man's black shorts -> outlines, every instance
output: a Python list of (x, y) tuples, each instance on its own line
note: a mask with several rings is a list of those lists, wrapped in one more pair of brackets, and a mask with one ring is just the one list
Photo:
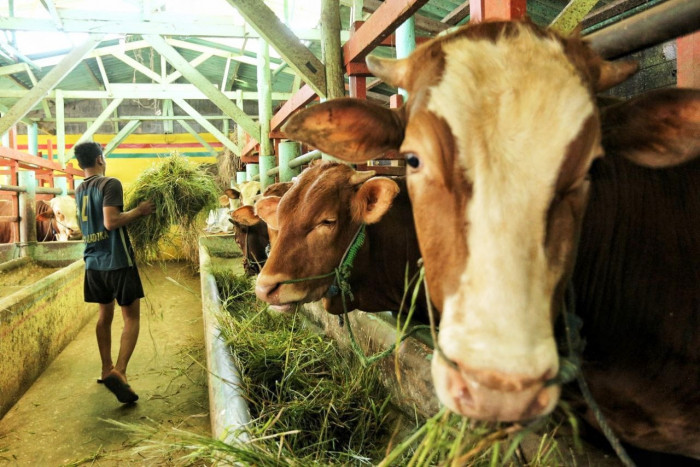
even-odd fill
[(143, 287), (136, 267), (130, 267), (121, 269), (104, 271), (96, 270), (86, 270), (84, 282), (84, 296), (85, 302), (105, 304), (113, 302), (115, 298), (120, 306), (129, 306), (133, 301), (144, 297)]

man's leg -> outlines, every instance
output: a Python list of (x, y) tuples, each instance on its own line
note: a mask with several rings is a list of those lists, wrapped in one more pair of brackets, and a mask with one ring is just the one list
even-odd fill
[(125, 377), (128, 363), (135, 348), (139, 334), (140, 324), (140, 299), (135, 299), (130, 305), (122, 306), (122, 313), (124, 322), (124, 326), (121, 338), (119, 353), (115, 369), (119, 373)]
[(111, 325), (113, 320), (114, 308), (114, 300), (110, 303), (106, 304), (99, 304), (99, 315), (96, 327), (96, 333), (98, 346), (102, 363), (102, 373), (101, 375), (103, 379), (107, 376), (114, 367), (111, 355)]

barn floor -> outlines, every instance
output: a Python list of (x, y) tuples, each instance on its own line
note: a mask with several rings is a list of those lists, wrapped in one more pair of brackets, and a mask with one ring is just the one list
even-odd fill
[[(165, 266), (147, 266), (140, 269), (147, 299), (142, 302), (141, 330), (139, 340), (128, 370), (129, 382), (140, 397), (138, 403), (130, 406), (121, 405), (110, 392), (96, 381), (101, 372), (94, 329), (97, 317), (97, 307), (93, 318), (0, 422), (0, 464), (7, 461), (13, 465), (121, 465), (127, 463), (167, 465), (171, 463), (168, 454), (157, 454), (151, 451), (136, 454), (135, 449), (143, 446), (145, 436), (128, 432), (112, 424), (109, 420), (158, 428), (153, 439), (166, 439), (174, 428), (209, 435), (210, 429), (199, 276), (184, 263), (169, 263)], [(116, 311), (113, 326), (113, 353), (116, 359), (116, 346), (122, 326), (121, 314)]]

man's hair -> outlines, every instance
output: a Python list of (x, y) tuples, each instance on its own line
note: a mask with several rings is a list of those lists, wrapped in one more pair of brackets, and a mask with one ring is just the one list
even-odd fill
[(81, 169), (94, 167), (99, 156), (102, 155), (102, 148), (98, 143), (89, 141), (76, 145), (74, 148), (74, 154)]

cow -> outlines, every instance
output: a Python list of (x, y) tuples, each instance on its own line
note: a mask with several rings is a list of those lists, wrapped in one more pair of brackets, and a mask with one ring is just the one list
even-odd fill
[[(260, 271), (267, 258), (269, 248), (274, 243), (277, 231), (271, 228), (256, 214), (254, 206), (244, 205), (230, 213), (230, 221), (233, 225), (233, 232), (235, 240), (243, 253), (243, 266), (247, 275), (255, 275)], [(282, 182), (269, 185), (266, 189), (263, 196), (283, 196), (291, 186), (292, 182)]]
[[(36, 219), (36, 233), (38, 242), (51, 241), (57, 241), (80, 240), (82, 236), (77, 221), (76, 204), (74, 198), (67, 196), (58, 196), (47, 201), (43, 200), (36, 201), (35, 209)], [(7, 243), (19, 240), (12, 238), (12, 231), (10, 222), (2, 222), (0, 226), (0, 243)], [(0, 216), (10, 216), (12, 212), (11, 200), (3, 199), (0, 205)]]
[(82, 236), (77, 219), (77, 210), (75, 198), (65, 195), (52, 198), (47, 202), (43, 200), (37, 201), (36, 208), (37, 230), (37, 238), (39, 241), (52, 240), (62, 241), (75, 240), (80, 240)]
[(637, 70), (635, 62), (605, 62), (577, 35), (564, 38), (526, 21), (488, 21), (463, 27), (421, 45), (410, 57), (396, 61), (368, 57), (369, 71), (389, 84), (406, 89), (410, 96), (404, 108), (393, 110), (350, 98), (326, 101), (294, 115), (282, 129), (287, 136), (354, 163), (399, 150), (407, 162), (407, 180), (430, 297), (440, 312), (439, 352), (432, 360), (433, 381), (440, 401), (453, 411), (474, 418), (497, 421), (526, 421), (552, 412), (560, 396), (559, 359), (553, 324), (562, 313), (565, 292), (571, 282), (586, 344), (582, 372), (615, 434), (629, 444), (656, 451), (700, 458), (700, 284), (699, 140), (700, 98), (697, 91), (668, 89), (606, 111), (602, 120), (593, 95), (623, 81)]
[[(343, 163), (325, 162), (306, 169), (283, 197), (267, 196), (258, 201), (256, 209), (265, 222), (279, 232), (266, 263), (256, 281), (256, 296), (270, 304), (272, 309), (284, 312), (294, 310), (297, 304), (321, 300), (326, 311), (335, 315), (358, 309), (369, 312), (407, 310), (408, 304), (404, 303), (405, 284), (417, 274), (419, 254), (409, 199), (406, 193), (404, 180), (373, 176), (373, 171), (358, 172)], [(342, 288), (333, 275), (311, 280), (305, 279), (330, 273), (341, 264), (347, 251), (355, 249), (356, 255), (348, 280), (351, 295), (339, 293)], [(414, 316), (421, 321), (427, 321), (425, 302), (424, 298), (418, 300), (418, 306)], [(361, 227), (366, 229), (365, 240), (357, 245), (354, 240)]]

